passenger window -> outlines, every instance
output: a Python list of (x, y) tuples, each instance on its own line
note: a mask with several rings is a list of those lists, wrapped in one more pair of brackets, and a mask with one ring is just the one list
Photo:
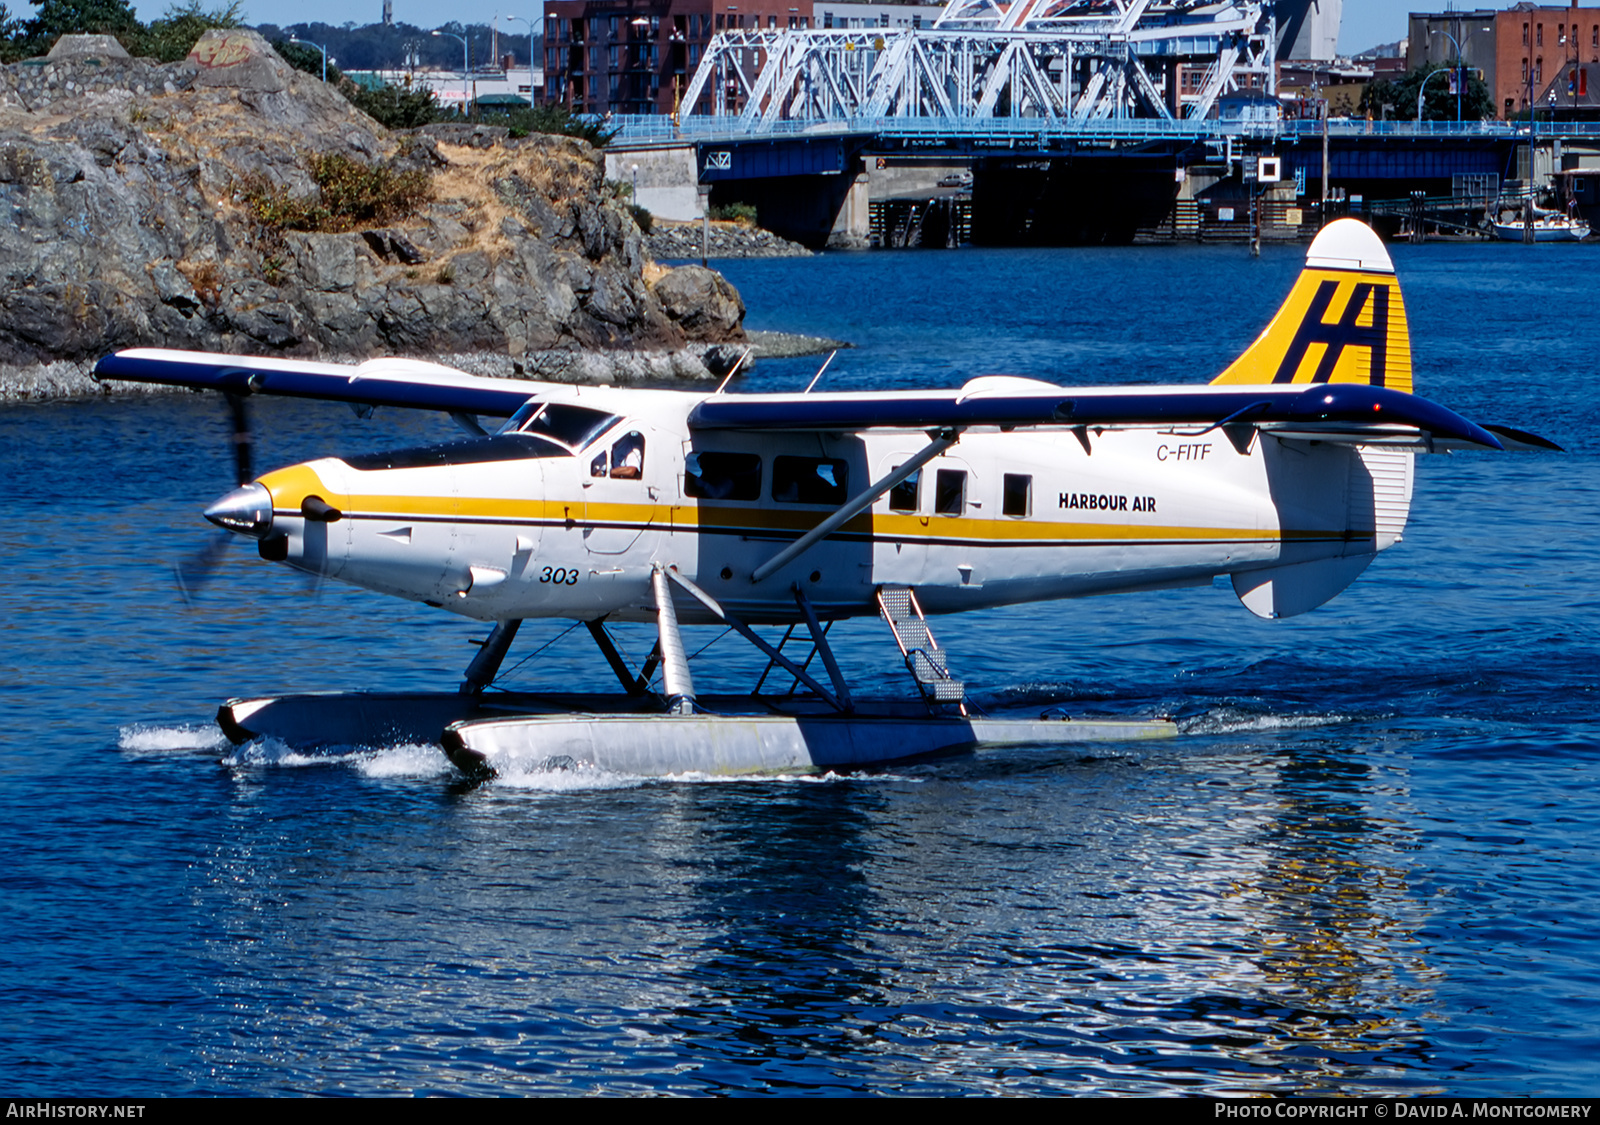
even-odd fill
[(889, 509), (894, 512), (914, 513), (918, 510), (920, 481), (920, 468), (893, 488), (889, 494)]
[(848, 497), (847, 467), (844, 460), (790, 456), (779, 456), (774, 459), (772, 498), (776, 501), (790, 503), (839, 505)]
[(686, 459), (685, 474), (685, 493), (691, 497), (721, 500), (755, 501), (760, 499), (761, 472), (762, 467), (760, 454), (708, 451), (690, 454)]
[(610, 476), (614, 479), (637, 480), (641, 478), (644, 458), (644, 439), (639, 432), (633, 430), (613, 444), (610, 455)]
[(1031, 475), (1013, 474), (1004, 474), (1003, 481), (1002, 511), (1005, 516), (1026, 517), (1031, 514)]
[(959, 516), (964, 512), (967, 473), (961, 470), (939, 469), (936, 474), (936, 481), (934, 510), (936, 514)]
[(590, 466), (591, 477), (598, 478), (603, 478), (607, 476), (608, 454), (603, 451), (594, 457)]

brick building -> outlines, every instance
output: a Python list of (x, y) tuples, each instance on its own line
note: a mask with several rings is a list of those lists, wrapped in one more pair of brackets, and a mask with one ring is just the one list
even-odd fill
[(1458, 45), (1464, 66), (1479, 71), (1492, 94), (1496, 116), (1507, 119), (1526, 112), (1531, 98), (1544, 97), (1548, 88), (1566, 89), (1564, 74), (1578, 75), (1579, 64), (1600, 62), (1600, 7), (1583, 7), (1575, 0), (1568, 6), (1539, 5), (1525, 1), (1505, 10), (1479, 9), (1440, 13), (1410, 13), (1407, 67), (1414, 70), (1425, 65), (1448, 66), (1456, 62)]
[(813, 0), (600, 0), (546, 0), (544, 101), (582, 113), (660, 115), (673, 113), (713, 35), (726, 30), (812, 27)]

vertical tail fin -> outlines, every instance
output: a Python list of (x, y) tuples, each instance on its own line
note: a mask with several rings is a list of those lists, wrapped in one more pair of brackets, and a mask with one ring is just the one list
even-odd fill
[(1217, 384), (1246, 384), (1350, 382), (1382, 386), (1411, 394), (1413, 387), (1409, 333), (1403, 301), (1391, 259), (1378, 236), (1366, 225), (1352, 218), (1332, 222), (1317, 235), (1308, 250), (1306, 264), (1288, 298), (1260, 337), (1212, 383)]

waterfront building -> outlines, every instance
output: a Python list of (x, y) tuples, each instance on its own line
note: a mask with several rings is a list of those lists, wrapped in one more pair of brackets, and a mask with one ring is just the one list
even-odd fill
[(725, 31), (813, 27), (813, 0), (565, 0), (546, 0), (544, 100), (584, 114), (673, 114), (713, 35)]
[(476, 69), (464, 76), (460, 70), (402, 69), (344, 72), (352, 81), (370, 88), (381, 84), (430, 89), (441, 107), (459, 112), (474, 106), (507, 109), (530, 106), (544, 81), (539, 69), (516, 65), (508, 56), (501, 59), (501, 66)]
[(1566, 73), (1576, 82), (1579, 64), (1600, 63), (1600, 7), (1580, 6), (1577, 0), (1566, 6), (1534, 4), (1525, 0), (1506, 10), (1481, 9), (1409, 14), (1407, 68), (1454, 65), (1459, 55), (1464, 66), (1481, 74), (1493, 97), (1496, 116), (1506, 120), (1528, 112), (1529, 104), (1555, 85), (1565, 92)]

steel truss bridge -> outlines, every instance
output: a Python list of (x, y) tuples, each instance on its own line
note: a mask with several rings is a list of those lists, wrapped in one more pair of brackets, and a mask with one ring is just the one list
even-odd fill
[(839, 123), (857, 119), (916, 118), (958, 123), (1005, 119), (1080, 125), (1117, 119), (1206, 120), (1222, 95), (1244, 89), (1275, 94), (1275, 26), (1269, 0), (951, 0), (932, 28), (890, 28), (733, 30), (716, 35), (681, 98), (686, 122), (704, 107), (713, 118), (735, 118), (746, 134), (771, 131), (792, 123)]

